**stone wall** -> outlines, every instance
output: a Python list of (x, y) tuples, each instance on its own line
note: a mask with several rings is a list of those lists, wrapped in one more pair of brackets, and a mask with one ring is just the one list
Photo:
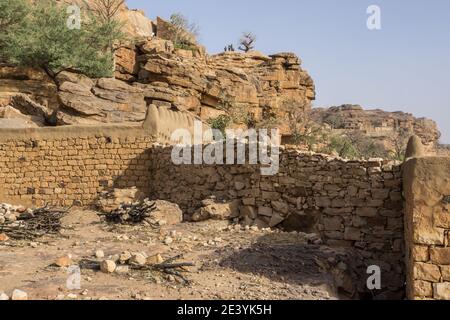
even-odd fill
[(450, 300), (450, 158), (437, 157), (411, 159), (405, 165), (404, 170), (405, 222), (405, 233), (407, 248), (406, 252), (407, 276), (407, 295), (409, 299), (439, 299)]
[[(344, 270), (346, 275), (339, 286), (349, 294), (359, 293), (359, 297), (402, 298), (405, 292), (405, 274), (407, 278), (407, 296), (412, 299), (449, 299), (450, 233), (450, 158), (416, 158), (408, 161), (403, 169), (405, 205), (402, 199), (402, 170), (398, 164), (375, 159), (367, 161), (350, 161), (319, 154), (305, 153), (287, 149), (281, 149), (279, 173), (273, 176), (262, 176), (259, 165), (174, 165), (171, 160), (171, 147), (155, 143), (165, 135), (146, 121), (144, 126), (98, 126), (19, 129), (0, 129), (0, 202), (10, 202), (16, 204), (93, 205), (102, 191), (135, 186), (150, 197), (178, 203), (185, 213), (185, 218), (190, 219), (208, 203), (232, 202), (237, 209), (230, 217), (246, 224), (255, 224), (261, 227), (277, 227), (319, 235), (314, 245), (324, 245), (340, 249), (347, 258), (336, 264), (336, 271)], [(372, 265), (381, 267), (382, 289), (371, 292), (366, 288), (367, 268)]]
[(136, 186), (148, 192), (151, 180), (149, 173), (150, 161), (148, 150), (154, 142), (154, 138), (140, 127), (132, 126), (116, 126), (76, 127), (69, 127), (26, 129), (0, 129), (0, 202), (41, 205), (47, 203), (55, 205), (92, 205), (100, 192), (114, 186), (121, 188)]
[(355, 284), (359, 292), (366, 292), (366, 268), (371, 265), (380, 266), (382, 271), (382, 293), (401, 298), (404, 285), (403, 222), (401, 188), (401, 171), (398, 165), (378, 160), (370, 161), (347, 161), (317, 154), (303, 153), (293, 150), (283, 150), (280, 156), (280, 173), (274, 176), (262, 176), (258, 166), (244, 165), (188, 165), (174, 166), (170, 159), (170, 149), (160, 147), (151, 150), (152, 166), (152, 181), (151, 192), (153, 197), (172, 201), (180, 205), (189, 218), (201, 207), (203, 200), (213, 198), (217, 201), (238, 202), (240, 212), (235, 214), (243, 223), (263, 227), (283, 227), (288, 230), (297, 230), (307, 232), (317, 232), (326, 245), (345, 248), (351, 252), (351, 268), (358, 280)]

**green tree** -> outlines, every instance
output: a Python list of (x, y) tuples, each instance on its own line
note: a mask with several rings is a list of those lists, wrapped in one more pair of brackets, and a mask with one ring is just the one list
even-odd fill
[[(6, 19), (0, 18), (1, 21), (9, 21), (0, 38), (0, 57), (8, 62), (21, 66), (38, 67), (43, 69), (52, 77), (64, 70), (75, 70), (92, 77), (107, 77), (112, 76), (114, 68), (113, 52), (109, 49), (112, 42), (121, 38), (120, 24), (113, 21), (108, 23), (92, 13), (83, 17), (82, 24), (80, 29), (69, 28), (67, 24), (69, 17), (65, 7), (57, 6), (53, 1), (43, 0), (32, 6), (21, 0), (2, 0), (2, 5), (8, 8), (9, 15)], [(21, 12), (25, 12), (25, 16), (17, 17)]]
[(8, 29), (9, 28), (18, 24), (23, 18), (23, 17), (27, 15), (29, 7), (27, 5), (26, 0), (17, 0), (13, 1), (9, 0), (2, 0), (0, 3), (0, 29), (2, 30), (2, 34), (0, 36), (5, 34)]

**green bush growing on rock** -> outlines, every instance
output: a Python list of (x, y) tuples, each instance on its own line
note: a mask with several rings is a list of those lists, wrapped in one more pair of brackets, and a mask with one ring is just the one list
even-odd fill
[(122, 38), (120, 22), (103, 20), (91, 13), (83, 16), (80, 29), (67, 27), (70, 15), (64, 6), (57, 6), (53, 1), (43, 0), (32, 6), (23, 0), (2, 0), (0, 18), (0, 23), (3, 27), (0, 37), (0, 58), (7, 62), (21, 66), (43, 68), (53, 79), (57, 73), (66, 70), (72, 70), (80, 72), (92, 77), (109, 77), (113, 75), (114, 65), (114, 54), (111, 48), (111, 43)]
[(226, 115), (221, 115), (217, 117), (212, 119), (209, 119), (208, 122), (213, 130), (214, 129), (215, 129), (220, 131), (225, 138), (226, 134), (226, 130), (228, 127), (232, 122), (232, 120), (230, 116)]

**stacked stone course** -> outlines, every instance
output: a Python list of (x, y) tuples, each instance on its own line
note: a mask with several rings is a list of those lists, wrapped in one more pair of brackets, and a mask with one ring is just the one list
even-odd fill
[[(239, 205), (237, 212), (233, 217), (245, 224), (254, 224), (260, 227), (278, 227), (318, 234), (321, 243), (344, 250), (350, 258), (345, 269), (353, 272), (352, 278), (359, 292), (368, 291), (365, 285), (367, 267), (374, 264), (382, 268), (382, 288), (380, 297), (402, 297), (404, 292), (405, 274), (407, 279), (407, 296), (412, 299), (449, 299), (450, 289), (450, 213), (450, 158), (416, 158), (409, 160), (402, 169), (398, 164), (377, 159), (349, 161), (329, 156), (281, 149), (279, 174), (263, 177), (259, 165), (174, 165), (171, 159), (172, 147), (158, 144), (156, 136), (143, 126), (116, 126), (43, 128), (37, 129), (0, 129), (0, 202), (39, 206), (44, 204), (89, 206), (95, 204), (101, 192), (115, 188), (127, 188), (135, 186), (148, 197), (174, 202), (183, 209), (186, 219), (190, 219), (207, 198)], [(403, 206), (402, 191), (406, 202)]]
[[(281, 226), (289, 229), (320, 233), (324, 244), (354, 250), (355, 260), (361, 260), (359, 275), (362, 279), (367, 267), (371, 265), (381, 266), (383, 286), (393, 292), (399, 291), (404, 286), (403, 239), (403, 221), (401, 189), (402, 185), (400, 165), (376, 159), (369, 161), (348, 161), (318, 154), (304, 153), (294, 150), (282, 150), (280, 157), (280, 172), (273, 176), (262, 176), (258, 165), (172, 165), (170, 158), (170, 150), (162, 147), (151, 149), (153, 164), (152, 196), (159, 199), (165, 199), (176, 202), (189, 216), (199, 208), (204, 199), (213, 198), (219, 201), (240, 201), (240, 213), (238, 217), (245, 224), (255, 224), (261, 227), (272, 227)], [(361, 287), (366, 285), (360, 282)]]
[(47, 204), (68, 206), (75, 205), (91, 206), (100, 192), (112, 187), (129, 187), (136, 186), (148, 192), (150, 183), (149, 169), (151, 162), (147, 151), (155, 141), (152, 137), (145, 135), (144, 131), (131, 127), (127, 131), (123, 128), (111, 126), (98, 130), (92, 127), (80, 128), (49, 128), (33, 130), (1, 130), (0, 143), (0, 196), (2, 200), (22, 204), (42, 205)]
[(411, 299), (425, 299), (450, 300), (450, 180), (450, 158), (434, 157), (410, 159), (405, 166), (405, 221), (407, 252), (407, 296)]

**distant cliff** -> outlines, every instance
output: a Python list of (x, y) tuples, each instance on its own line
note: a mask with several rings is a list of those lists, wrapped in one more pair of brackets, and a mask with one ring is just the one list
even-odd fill
[(415, 118), (411, 113), (397, 112), (387, 112), (379, 109), (373, 110), (365, 110), (359, 105), (344, 105), (330, 108), (313, 108), (311, 115), (312, 120), (320, 124), (325, 125), (336, 131), (358, 131), (368, 136), (381, 143), (387, 148), (391, 148), (393, 143), (397, 140), (415, 134), (419, 136), (425, 145), (432, 149), (436, 148), (441, 134), (438, 129), (436, 122), (432, 120), (424, 118)]

